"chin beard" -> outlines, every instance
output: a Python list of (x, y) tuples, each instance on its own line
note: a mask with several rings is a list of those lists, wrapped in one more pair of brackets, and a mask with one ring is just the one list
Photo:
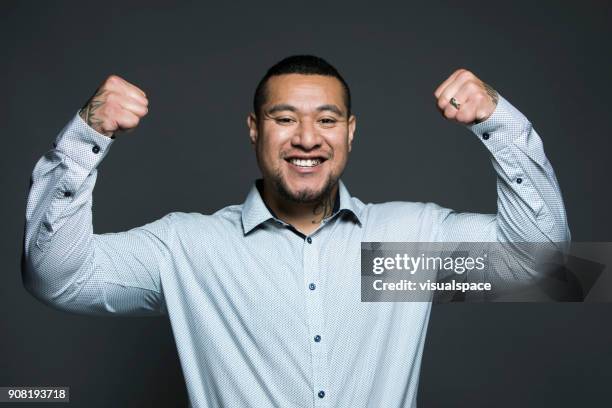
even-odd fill
[(272, 179), (275, 189), (279, 195), (288, 201), (301, 204), (313, 204), (321, 202), (324, 198), (328, 197), (336, 184), (337, 184), (338, 178), (330, 174), (325, 184), (322, 189), (318, 190), (307, 189), (295, 192), (290, 191), (279, 171)]

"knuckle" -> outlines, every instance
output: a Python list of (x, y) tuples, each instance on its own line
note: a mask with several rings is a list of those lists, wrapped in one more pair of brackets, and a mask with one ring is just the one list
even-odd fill
[(111, 74), (113, 75), (109, 75), (104, 82), (104, 85), (109, 86), (115, 85), (118, 83), (119, 79), (117, 75)]
[(475, 92), (480, 91), (481, 89), (479, 85), (476, 81), (472, 80), (470, 80), (466, 85), (470, 91)]
[(465, 99), (471, 99), (476, 97), (481, 93), (481, 89), (476, 85), (472, 83), (468, 83), (463, 87), (462, 91), (463, 91), (465, 95)]
[(458, 74), (458, 79), (464, 80), (468, 80), (473, 78), (473, 74), (471, 72), (464, 69), (463, 69), (459, 75)]

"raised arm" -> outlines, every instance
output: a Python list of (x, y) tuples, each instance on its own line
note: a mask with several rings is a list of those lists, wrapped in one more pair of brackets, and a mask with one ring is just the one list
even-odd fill
[(544, 152), (541, 139), (526, 117), (488, 85), (467, 70), (458, 70), (437, 89), (435, 93), (440, 110), (446, 118), (467, 125), (488, 150), (497, 176), (497, 214), (460, 213), (445, 209), (440, 211), (440, 228), (438, 238), (444, 241), (519, 242), (537, 242), (550, 243), (560, 250), (565, 250), (571, 239), (560, 189), (553, 170)]
[(457, 248), (468, 249), (478, 256), (488, 255), (488, 265), (482, 273), (470, 273), (462, 277), (452, 273), (437, 275), (440, 280), (465, 278), (470, 281), (484, 281), (493, 284), (493, 292), (475, 294), (490, 299), (531, 301), (541, 299), (557, 299), (560, 286), (556, 276), (563, 261), (571, 239), (560, 189), (553, 170), (545, 155), (541, 139), (526, 117), (495, 91), (469, 71), (458, 70), (435, 91), (438, 107), (446, 118), (468, 126), (483, 144), (489, 153), (497, 176), (497, 212), (493, 214), (461, 213), (438, 207), (435, 240), (445, 242), (468, 243), (480, 242), (486, 244), (460, 244)]
[(92, 195), (97, 175), (97, 167), (108, 152), (117, 131), (135, 127), (147, 111), (147, 99), (142, 91), (118, 77), (111, 75), (58, 135), (53, 146), (37, 163), (33, 171), (26, 212), (26, 224), (22, 263), (23, 282), (28, 291), (45, 303), (62, 310), (90, 314), (125, 314), (136, 315), (165, 313), (159, 272), (170, 262), (167, 241), (172, 219), (171, 214), (155, 222), (122, 233), (94, 234), (92, 223)]

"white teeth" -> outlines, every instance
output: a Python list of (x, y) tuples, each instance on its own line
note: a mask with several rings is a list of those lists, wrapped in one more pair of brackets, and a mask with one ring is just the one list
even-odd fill
[(295, 165), (302, 167), (313, 167), (321, 163), (321, 159), (291, 159), (290, 162)]

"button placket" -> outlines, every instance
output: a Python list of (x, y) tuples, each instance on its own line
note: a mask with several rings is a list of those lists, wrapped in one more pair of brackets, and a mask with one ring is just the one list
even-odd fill
[(322, 339), (323, 321), (324, 317), (322, 301), (323, 301), (322, 292), (325, 288), (321, 281), (319, 266), (319, 251), (318, 244), (320, 240), (309, 236), (304, 239), (303, 248), (303, 259), (306, 302), (309, 322), (310, 337), (309, 339), (313, 370), (313, 378), (312, 378), (315, 395), (315, 407), (323, 407), (327, 406), (328, 398), (319, 397), (319, 392), (327, 390), (328, 378), (326, 359), (325, 345)]

